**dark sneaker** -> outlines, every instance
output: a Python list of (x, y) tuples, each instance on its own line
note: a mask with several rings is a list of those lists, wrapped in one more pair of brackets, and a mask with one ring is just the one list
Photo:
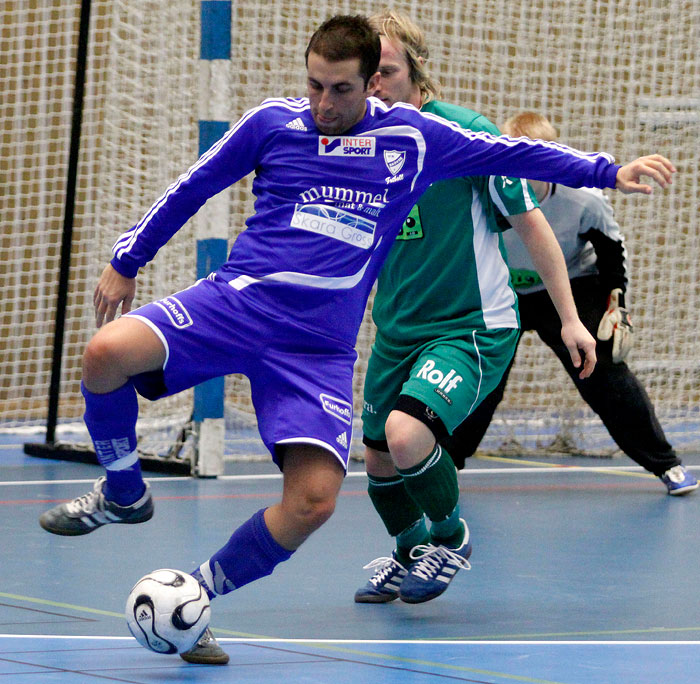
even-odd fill
[(458, 548), (450, 548), (443, 545), (435, 546), (431, 544), (415, 546), (411, 552), (411, 557), (416, 559), (410, 568), (407, 575), (401, 584), (399, 596), (402, 601), (409, 603), (421, 603), (434, 599), (445, 591), (456, 574), (461, 569), (471, 569), (468, 560), (473, 550), (469, 538), (469, 531), (464, 520), (461, 521), (465, 529), (465, 535), (462, 545)]
[(366, 585), (356, 591), (354, 599), (356, 603), (383, 603), (392, 601), (399, 597), (399, 588), (408, 571), (403, 565), (396, 560), (394, 552), (391, 557), (380, 557), (365, 565), (363, 569), (371, 569), (378, 568), (376, 572), (369, 580)]
[(43, 513), (39, 520), (41, 527), (54, 534), (68, 536), (82, 535), (87, 534), (104, 525), (112, 523), (133, 524), (144, 522), (150, 519), (153, 514), (153, 503), (148, 482), (142, 497), (131, 505), (121, 506), (114, 502), (106, 499), (102, 490), (107, 478), (103, 476), (97, 480), (92, 491), (69, 502), (61, 504)]
[(219, 645), (209, 628), (208, 627), (193, 648), (186, 652), (178, 654), (185, 661), (193, 664), (216, 665), (226, 665), (229, 661), (229, 656)]
[(695, 477), (681, 465), (677, 465), (664, 473), (660, 478), (667, 488), (668, 494), (676, 496), (686, 494), (698, 488), (698, 483)]

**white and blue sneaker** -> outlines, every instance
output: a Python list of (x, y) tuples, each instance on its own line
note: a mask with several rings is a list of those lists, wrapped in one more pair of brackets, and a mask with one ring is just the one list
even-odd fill
[(677, 496), (686, 494), (698, 488), (698, 482), (694, 476), (682, 465), (678, 465), (668, 470), (659, 477), (666, 486), (669, 494)]
[(43, 513), (39, 519), (40, 525), (47, 531), (57, 535), (72, 536), (87, 534), (104, 525), (113, 523), (128, 524), (136, 524), (152, 519), (154, 508), (149, 484), (145, 482), (145, 491), (139, 500), (125, 507), (105, 498), (103, 489), (106, 479), (103, 475), (96, 481), (92, 491), (73, 500), (59, 505)]
[(229, 661), (229, 656), (220, 646), (209, 628), (208, 627), (193, 648), (186, 652), (180, 654), (180, 658), (189, 663), (208, 665), (226, 665)]
[(415, 546), (411, 551), (411, 558), (415, 559), (406, 576), (400, 585), (399, 598), (406, 603), (421, 603), (434, 599), (445, 591), (459, 570), (471, 568), (468, 559), (472, 553), (469, 531), (465, 521), (460, 518), (465, 530), (464, 540), (459, 548), (451, 548), (443, 545), (435, 546), (431, 544)]
[(354, 599), (356, 603), (383, 603), (392, 601), (399, 597), (399, 589), (408, 571), (396, 558), (394, 551), (391, 557), (380, 557), (365, 565), (363, 569), (378, 569), (365, 585), (356, 591)]

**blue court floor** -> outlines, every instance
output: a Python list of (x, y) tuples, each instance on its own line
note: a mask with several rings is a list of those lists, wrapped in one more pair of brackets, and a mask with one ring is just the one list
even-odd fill
[[(352, 594), (370, 575), (361, 566), (391, 551), (391, 541), (370, 506), (361, 464), (353, 463), (333, 518), (273, 575), (213, 601), (212, 628), (232, 659), (227, 667), (185, 665), (177, 656), (159, 656), (140, 647), (128, 634), (122, 612), (131, 586), (147, 571), (166, 566), (190, 571), (226, 542), (232, 530), (257, 510), (278, 500), (282, 478), (270, 463), (227, 464), (227, 475), (212, 481), (149, 474), (156, 505), (155, 518), (139, 526), (108, 526), (82, 538), (56, 537), (40, 529), (36, 518), (48, 507), (88, 491), (101, 470), (95, 466), (24, 457), (18, 437), (0, 441), (0, 684), (70, 682), (258, 682), (427, 682), (447, 680), (468, 682), (562, 684), (655, 683), (688, 684), (700, 681), (700, 622), (698, 602), (700, 492), (677, 498), (666, 496), (664, 487), (623, 456), (610, 458), (473, 459), (460, 474), (461, 506), (473, 538), (472, 570), (460, 572), (444, 596), (425, 604), (357, 605)], [(700, 454), (683, 460), (696, 474), (700, 469)]]

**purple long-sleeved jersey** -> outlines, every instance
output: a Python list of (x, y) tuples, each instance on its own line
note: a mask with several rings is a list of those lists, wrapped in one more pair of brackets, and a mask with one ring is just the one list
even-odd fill
[(271, 308), (311, 329), (353, 345), (371, 287), (406, 215), (431, 183), (444, 178), (477, 175), (503, 175), (551, 181), (574, 187), (615, 187), (618, 167), (608, 154), (586, 154), (557, 143), (507, 138), (466, 130), (451, 122), (401, 103), (389, 108), (376, 98), (369, 98), (364, 118), (342, 136), (323, 136), (315, 126), (307, 99), (269, 99), (247, 113), (154, 203), (141, 220), (115, 242), (112, 266), (123, 275), (131, 278), (209, 198), (254, 171), (255, 210), (218, 273), (238, 289), (260, 283), (261, 302), (267, 298)]

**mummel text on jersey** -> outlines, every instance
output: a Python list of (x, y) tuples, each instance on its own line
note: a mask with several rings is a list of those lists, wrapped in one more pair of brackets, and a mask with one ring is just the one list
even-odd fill
[(353, 345), (373, 282), (409, 211), (430, 184), (443, 178), (473, 175), (504, 175), (555, 181), (571, 186), (614, 187), (618, 168), (608, 154), (584, 154), (557, 143), (514, 139), (461, 129), (458, 125), (401, 103), (389, 108), (375, 98), (369, 98), (365, 118), (341, 136), (325, 136), (315, 127), (307, 98), (297, 99), (269, 99), (247, 113), (154, 203), (141, 220), (115, 242), (112, 266), (121, 274), (131, 278), (209, 198), (254, 171), (253, 192), (256, 197), (254, 214), (246, 221), (247, 228), (237, 238), (226, 263), (216, 272), (234, 287), (255, 290), (256, 301), (280, 316), (288, 315), (309, 329)]

